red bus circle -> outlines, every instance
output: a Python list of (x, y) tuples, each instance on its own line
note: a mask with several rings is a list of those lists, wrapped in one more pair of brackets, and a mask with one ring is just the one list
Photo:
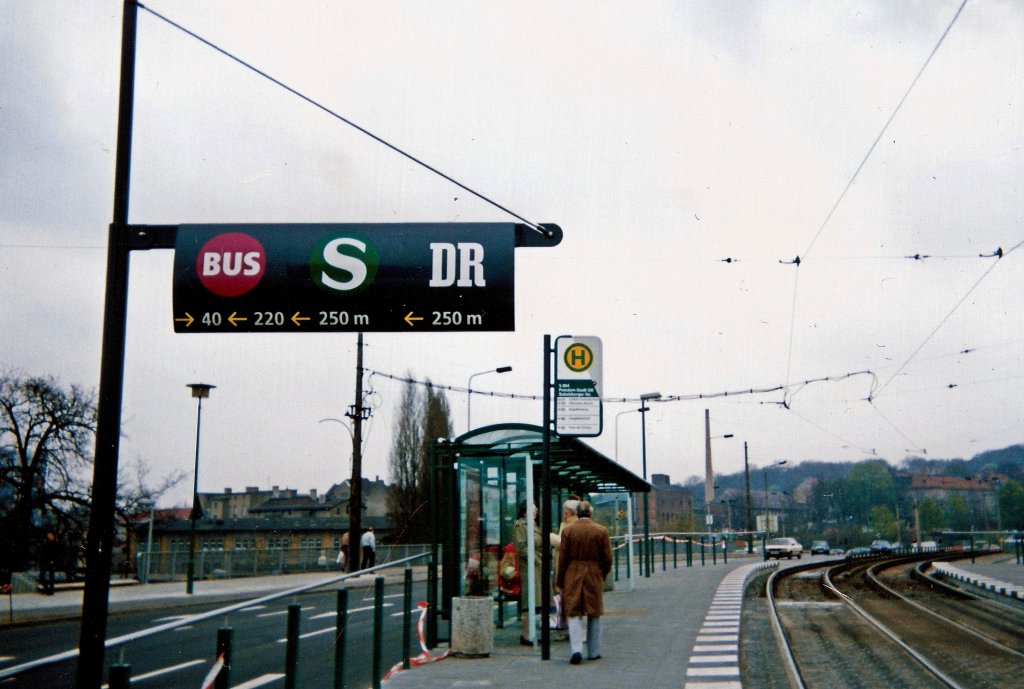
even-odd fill
[(224, 297), (233, 297), (242, 295), (253, 289), (261, 281), (266, 269), (266, 252), (258, 240), (246, 233), (232, 232), (215, 236), (206, 242), (198, 254), (196, 260), (196, 269), (200, 282), (213, 294)]

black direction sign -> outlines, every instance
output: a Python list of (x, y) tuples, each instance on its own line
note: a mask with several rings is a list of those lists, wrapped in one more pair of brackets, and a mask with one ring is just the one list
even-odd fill
[(401, 224), (241, 224), (179, 225), (175, 247), (173, 313), (175, 333), (245, 332), (333, 332), (514, 331), (514, 250), (516, 243), (515, 223), (405, 223)]

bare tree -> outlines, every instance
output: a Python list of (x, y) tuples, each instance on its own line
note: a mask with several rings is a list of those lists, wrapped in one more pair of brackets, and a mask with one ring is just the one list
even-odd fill
[[(83, 542), (91, 503), (91, 470), (96, 416), (95, 395), (73, 385), (65, 390), (53, 377), (25, 377), (9, 371), (0, 372), (0, 552), (5, 554), (4, 567), (17, 571), (26, 569), (33, 561), (34, 544), (41, 543), (44, 531), (55, 530), (63, 547), (65, 568), (75, 565), (78, 543)], [(116, 515), (127, 540), (131, 538), (133, 522), (143, 500), (153, 500), (184, 479), (185, 472), (175, 472), (153, 484), (145, 461), (139, 457), (119, 471)]]
[(402, 540), (409, 542), (423, 542), (429, 538), (429, 514), (426, 508), (430, 492), (430, 462), (432, 443), (438, 437), (450, 437), (452, 430), (449, 404), (443, 392), (431, 386), (428, 379), (424, 393), (412, 382), (406, 384), (398, 407), (398, 426), (390, 457), (390, 466), (393, 485), (390, 498), (393, 515)]
[(0, 373), (0, 498), (0, 549), (7, 552), (10, 565), (15, 570), (25, 569), (30, 562), (32, 543), (40, 539), (37, 530), (44, 524), (59, 531), (74, 529), (89, 502), (88, 478), (96, 419), (95, 395), (74, 385), (65, 390), (53, 377), (23, 377), (7, 371)]
[(422, 414), (423, 402), (415, 383), (407, 382), (404, 387), (397, 411), (397, 425), (389, 459), (392, 486), (389, 498), (395, 526), (402, 540), (414, 539), (414, 535), (408, 532), (414, 521), (413, 516), (423, 500), (419, 486), (421, 469), (420, 464), (420, 455), (422, 443), (422, 429), (420, 419)]
[(157, 483), (152, 483), (150, 477), (151, 469), (142, 457), (138, 457), (119, 469), (115, 515), (117, 522), (124, 537), (123, 543), (124, 557), (117, 563), (121, 571), (126, 574), (134, 570), (134, 565), (126, 556), (133, 550), (132, 541), (135, 537), (135, 531), (139, 526), (138, 520), (140, 514), (149, 512), (159, 497), (184, 480), (189, 475), (185, 471), (177, 470), (159, 479)]

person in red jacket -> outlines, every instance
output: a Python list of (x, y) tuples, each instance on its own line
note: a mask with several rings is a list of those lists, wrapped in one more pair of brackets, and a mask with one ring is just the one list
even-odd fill
[(578, 521), (565, 527), (561, 537), (556, 583), (562, 592), (563, 609), (568, 621), (571, 654), (570, 663), (575, 665), (581, 663), (583, 647), (583, 615), (587, 617), (587, 638), (588, 660), (598, 660), (601, 656), (601, 616), (604, 612), (603, 603), (604, 581), (612, 566), (612, 553), (608, 529), (592, 520), (592, 507), (588, 501), (580, 501), (577, 508)]

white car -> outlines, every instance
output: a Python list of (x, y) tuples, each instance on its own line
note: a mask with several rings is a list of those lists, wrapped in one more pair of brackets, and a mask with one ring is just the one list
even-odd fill
[(783, 557), (790, 559), (795, 556), (799, 559), (802, 557), (802, 546), (795, 538), (789, 537), (780, 537), (769, 540), (765, 548), (765, 555), (766, 559), (774, 557), (780, 559)]

